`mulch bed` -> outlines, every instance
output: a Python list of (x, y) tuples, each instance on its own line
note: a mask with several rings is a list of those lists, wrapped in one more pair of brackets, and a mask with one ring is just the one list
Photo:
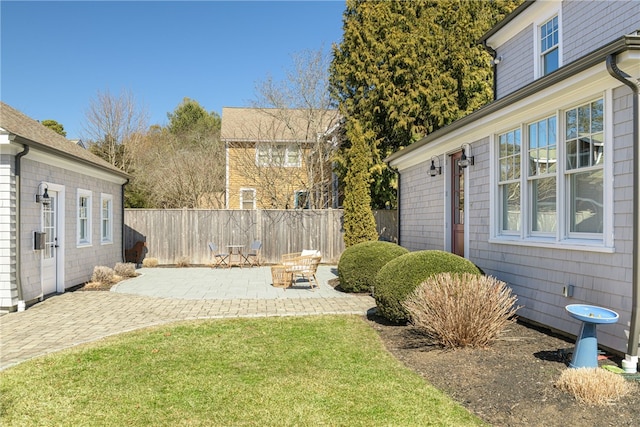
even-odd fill
[[(378, 333), (388, 351), (407, 366), (421, 375), (428, 382), (444, 392), (491, 425), (500, 426), (590, 426), (640, 426), (640, 388), (638, 384), (634, 393), (609, 406), (600, 407), (581, 404), (571, 395), (558, 389), (554, 385), (563, 370), (567, 368), (575, 343), (553, 334), (549, 331), (520, 323), (511, 324), (501, 338), (488, 349), (468, 349), (446, 350), (434, 345), (423, 335), (418, 333), (411, 326), (390, 324), (377, 316), (370, 316), (368, 322)], [(618, 358), (606, 355), (599, 363), (620, 366)]]

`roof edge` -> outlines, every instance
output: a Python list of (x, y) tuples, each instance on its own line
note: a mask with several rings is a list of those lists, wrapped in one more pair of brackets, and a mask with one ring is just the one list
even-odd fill
[(426, 136), (412, 144), (396, 151), (384, 159), (384, 163), (389, 163), (403, 157), (407, 154), (420, 148), (432, 141), (505, 107), (515, 103), (593, 66), (603, 61), (609, 54), (618, 54), (627, 50), (633, 50), (640, 49), (640, 35), (625, 35), (563, 67), (544, 77), (534, 81), (513, 93), (490, 103), (479, 109)]

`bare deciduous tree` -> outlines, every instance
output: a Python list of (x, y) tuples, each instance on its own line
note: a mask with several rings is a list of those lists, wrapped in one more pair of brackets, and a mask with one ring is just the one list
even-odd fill
[(127, 172), (130, 170), (132, 157), (129, 148), (145, 135), (148, 125), (148, 114), (146, 108), (138, 104), (130, 91), (124, 89), (117, 95), (112, 95), (108, 89), (103, 92), (98, 91), (95, 98), (91, 99), (89, 106), (85, 111), (85, 123), (83, 127), (83, 137), (90, 145), (90, 150), (104, 159), (111, 164)]
[[(329, 57), (321, 49), (317, 51), (306, 50), (293, 55), (293, 68), (287, 72), (284, 81), (276, 82), (270, 76), (256, 86), (256, 99), (253, 103), (253, 107), (260, 110), (278, 124), (260, 128), (254, 128), (257, 153), (251, 150), (244, 150), (244, 159), (240, 160), (245, 178), (253, 181), (254, 185), (262, 189), (263, 206), (278, 208), (293, 207), (291, 198), (295, 191), (305, 195), (304, 205), (313, 208), (328, 208), (338, 204), (333, 190), (332, 157), (339, 144), (337, 129), (339, 118), (337, 110), (333, 109), (328, 86)], [(269, 152), (272, 161), (262, 162), (259, 157)], [(296, 155), (300, 157), (298, 164), (293, 160)], [(283, 140), (283, 135), (290, 136), (288, 140)]]

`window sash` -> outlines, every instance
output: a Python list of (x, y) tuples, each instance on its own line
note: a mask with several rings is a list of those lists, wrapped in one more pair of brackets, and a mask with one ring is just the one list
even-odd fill
[(78, 228), (78, 245), (89, 245), (91, 242), (91, 194), (84, 192), (78, 194), (78, 208), (77, 212)]
[(101, 220), (101, 242), (112, 242), (112, 235), (113, 237), (112, 228), (112, 212), (113, 206), (111, 197), (105, 197), (102, 199)]

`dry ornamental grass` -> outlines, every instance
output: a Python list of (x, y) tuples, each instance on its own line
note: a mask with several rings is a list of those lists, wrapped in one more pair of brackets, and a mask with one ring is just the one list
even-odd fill
[(404, 303), (406, 310), (410, 313), (411, 323), (415, 328), (436, 340), (438, 344), (447, 348), (466, 347), (487, 347), (511, 321), (518, 307), (515, 306), (516, 298), (506, 284), (493, 277), (476, 275), (467, 273), (461, 274), (442, 273), (431, 277), (417, 287)]
[(612, 404), (620, 399), (634, 390), (636, 386), (620, 375), (601, 368), (576, 368), (564, 370), (556, 383), (557, 388), (573, 395), (578, 401), (589, 405), (602, 406)]

